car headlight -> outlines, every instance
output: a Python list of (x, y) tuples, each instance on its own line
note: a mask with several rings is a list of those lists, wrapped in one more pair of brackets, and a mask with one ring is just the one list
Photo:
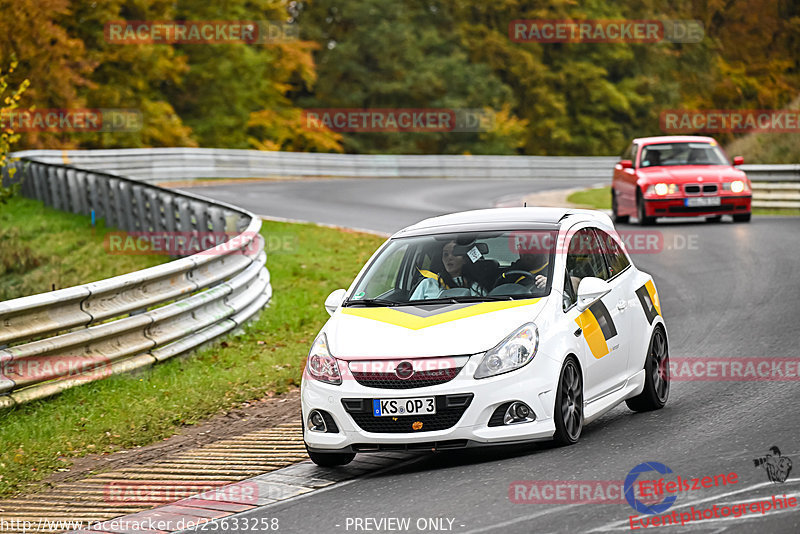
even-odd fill
[(476, 370), (474, 378), (479, 379), (502, 374), (523, 367), (533, 359), (538, 349), (539, 336), (538, 329), (534, 323), (527, 323), (516, 330), (492, 349), (486, 352)]
[(669, 194), (674, 194), (678, 192), (678, 186), (675, 184), (659, 183), (654, 185), (650, 185), (647, 190), (647, 194), (651, 195), (654, 194), (661, 196)]
[(735, 193), (741, 193), (745, 188), (745, 184), (744, 182), (740, 180), (736, 180), (736, 181), (731, 182), (731, 191)]
[(320, 381), (335, 385), (340, 385), (342, 380), (337, 361), (330, 353), (326, 336), (324, 333), (317, 337), (312, 346), (307, 361), (307, 370), (309, 375), (313, 378)]

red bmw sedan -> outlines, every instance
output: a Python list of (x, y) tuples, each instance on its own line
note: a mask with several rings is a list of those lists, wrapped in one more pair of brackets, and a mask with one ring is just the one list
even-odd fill
[(656, 217), (673, 217), (704, 216), (711, 220), (718, 220), (725, 214), (732, 215), (734, 222), (749, 222), (751, 217), (751, 185), (745, 173), (735, 167), (744, 163), (742, 157), (735, 157), (732, 165), (713, 138), (696, 136), (662, 136), (635, 139), (622, 155), (621, 160), (615, 167), (612, 183), (612, 209), (615, 222), (627, 222), (630, 216), (636, 217), (641, 225), (654, 224)]

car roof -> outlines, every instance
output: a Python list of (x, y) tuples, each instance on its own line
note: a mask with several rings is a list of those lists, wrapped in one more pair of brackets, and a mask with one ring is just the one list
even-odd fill
[(562, 222), (568, 218), (572, 222), (587, 220), (613, 228), (610, 217), (602, 211), (571, 208), (547, 207), (514, 207), (510, 208), (494, 208), (459, 212), (426, 219), (398, 231), (391, 237), (404, 237), (466, 231), (470, 232), (483, 231), (536, 229), (547, 230), (557, 230)]
[(659, 143), (682, 142), (698, 142), (717, 143), (712, 137), (700, 136), (655, 136), (653, 137), (635, 138), (633, 142), (641, 145), (645, 145)]

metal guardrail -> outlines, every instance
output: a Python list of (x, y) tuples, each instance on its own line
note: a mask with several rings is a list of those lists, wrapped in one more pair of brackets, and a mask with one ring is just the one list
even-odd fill
[(289, 177), (316, 176), (349, 177), (512, 178), (608, 178), (618, 158), (612, 157), (487, 156), (445, 155), (365, 155), (281, 152), (223, 149), (164, 148), (148, 150), (144, 158), (141, 149), (76, 151), (36, 151), (35, 160), (56, 163), (68, 163), (87, 169), (95, 168), (149, 182), (164, 182), (189, 178)]
[(0, 302), (0, 408), (51, 395), (77, 384), (147, 366), (191, 350), (245, 323), (269, 301), (272, 291), (259, 218), (242, 209), (186, 193), (172, 191), (124, 177), (68, 165), (33, 161), (36, 152), (13, 154), (21, 159), (12, 164), (18, 169), (11, 181), (22, 179), (22, 193), (57, 209), (88, 215), (92, 210), (109, 225), (130, 232), (233, 233), (235, 238), (202, 252), (151, 268), (76, 287)]
[[(609, 180), (618, 158), (612, 157), (484, 156), (446, 155), (396, 156), (275, 152), (246, 150), (182, 148), (163, 148), (144, 151), (139, 149), (76, 151), (36, 151), (32, 157), (39, 161), (55, 163), (70, 163), (85, 169), (100, 169), (146, 182), (166, 182), (192, 178), (308, 177), (324, 176), (341, 177), (465, 178), (527, 178), (552, 179), (593, 178)], [(740, 165), (754, 183), (753, 207), (786, 208), (800, 208), (797, 197), (800, 193), (800, 165), (751, 165)], [(762, 182), (776, 185), (767, 188)]]

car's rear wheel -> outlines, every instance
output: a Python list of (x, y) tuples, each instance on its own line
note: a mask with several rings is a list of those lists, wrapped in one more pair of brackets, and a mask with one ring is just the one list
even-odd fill
[(649, 217), (645, 215), (645, 203), (640, 192), (637, 195), (637, 215), (638, 221), (640, 225), (645, 226), (653, 225), (655, 222), (655, 217)]
[(749, 222), (751, 219), (751, 213), (747, 213), (743, 214), (734, 214), (733, 217), (733, 221), (736, 222)]
[(560, 374), (554, 410), (554, 418), (556, 430), (553, 437), (554, 441), (562, 445), (570, 445), (577, 442), (582, 431), (584, 410), (582, 377), (577, 362), (573, 356), (568, 356), (564, 362)]
[(629, 219), (629, 215), (618, 215), (618, 205), (615, 190), (611, 189), (612, 203), (612, 219), (614, 223), (628, 223)]
[(669, 396), (670, 384), (669, 359), (668, 347), (665, 333), (661, 326), (657, 326), (653, 332), (645, 361), (645, 381), (644, 388), (641, 394), (626, 400), (626, 404), (631, 410), (639, 412), (650, 411), (663, 408), (666, 404)]

